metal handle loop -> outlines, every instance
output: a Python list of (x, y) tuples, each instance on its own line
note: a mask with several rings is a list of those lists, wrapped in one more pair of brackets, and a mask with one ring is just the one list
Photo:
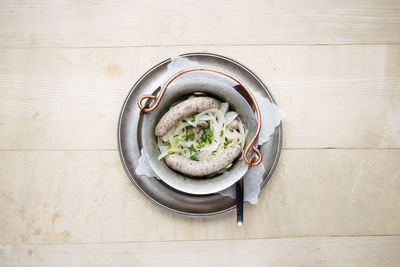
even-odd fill
[[(163, 86), (158, 96), (150, 95), (144, 95), (139, 98), (138, 102), (138, 106), (140, 109), (140, 113), (141, 115), (145, 113), (153, 111), (159, 104), (166, 90), (170, 83), (180, 76), (186, 73), (196, 71), (208, 71), (220, 74), (230, 78), (240, 84), (250, 98), (257, 115), (257, 127), (256, 131), (254, 135), (245, 149), (243, 156), (245, 161), (249, 166), (249, 170), (252, 166), (256, 166), (260, 164), (262, 160), (262, 154), (254, 144), (260, 132), (261, 128), (261, 117), (259, 108), (257, 103), (253, 95), (247, 86), (237, 78), (231, 74), (221, 70), (205, 67), (192, 67), (181, 71), (172, 76)], [(254, 160), (254, 156), (251, 161), (246, 157), (251, 147), (257, 156), (257, 160)], [(155, 99), (154, 104), (150, 107), (147, 105), (143, 105), (142, 102), (146, 99)]]

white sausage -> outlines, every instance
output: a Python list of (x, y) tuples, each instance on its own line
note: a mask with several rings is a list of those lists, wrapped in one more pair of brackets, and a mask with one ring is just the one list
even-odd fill
[(177, 154), (171, 154), (166, 156), (165, 159), (166, 164), (171, 168), (184, 174), (190, 176), (198, 177), (207, 176), (215, 173), (221, 170), (229, 165), (234, 159), (238, 157), (241, 152), (240, 145), (234, 144), (222, 150), (220, 153), (205, 160), (196, 161), (189, 159)]
[(210, 97), (195, 97), (186, 100), (172, 107), (169, 111), (164, 114), (158, 123), (155, 128), (155, 135), (158, 137), (164, 136), (175, 124), (184, 118), (191, 115), (210, 109), (214, 108), (219, 109), (221, 105), (221, 102), (214, 98)]

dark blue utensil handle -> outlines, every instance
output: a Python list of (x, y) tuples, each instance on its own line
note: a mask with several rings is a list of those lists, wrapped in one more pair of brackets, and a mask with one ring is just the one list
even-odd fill
[(240, 227), (243, 223), (243, 201), (244, 189), (244, 185), (243, 176), (236, 184), (236, 203), (237, 219), (237, 223)]

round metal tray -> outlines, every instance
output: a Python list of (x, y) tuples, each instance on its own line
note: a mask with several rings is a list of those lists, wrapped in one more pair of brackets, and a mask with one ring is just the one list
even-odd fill
[[(137, 166), (142, 146), (141, 126), (143, 122), (137, 106), (137, 101), (139, 97), (145, 94), (151, 94), (160, 86), (167, 71), (167, 66), (171, 59), (167, 59), (153, 67), (142, 76), (134, 85), (128, 95), (122, 107), (119, 120), (118, 131), (118, 146), (121, 160), (125, 170), (130, 180), (137, 188), (141, 192), (154, 203), (170, 211), (184, 215), (195, 216), (209, 216), (223, 213), (233, 209), (237, 202), (229, 197), (224, 197), (217, 193), (205, 195), (194, 195), (181, 192), (170, 187), (159, 179), (136, 175), (135, 170)], [(252, 90), (265, 95), (271, 102), (275, 103), (272, 95), (268, 89), (256, 75), (243, 65), (232, 59), (219, 55), (207, 53), (188, 53), (180, 56), (197, 62), (201, 65), (223, 70), (234, 75), (248, 86)], [(268, 181), (274, 171), (278, 161), (281, 149), (282, 139), (282, 126), (280, 125), (270, 137), (269, 141), (261, 146), (260, 150), (263, 155), (263, 162), (265, 169), (262, 185), (262, 189)]]

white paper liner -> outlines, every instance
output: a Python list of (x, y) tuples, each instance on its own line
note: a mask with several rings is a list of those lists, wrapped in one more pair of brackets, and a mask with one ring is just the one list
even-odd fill
[(144, 175), (148, 177), (154, 177), (158, 179), (160, 179), (153, 170), (150, 165), (148, 161), (144, 152), (144, 150), (142, 147), (141, 152), (141, 156), (140, 156), (137, 168), (135, 169), (135, 173), (138, 175)]

